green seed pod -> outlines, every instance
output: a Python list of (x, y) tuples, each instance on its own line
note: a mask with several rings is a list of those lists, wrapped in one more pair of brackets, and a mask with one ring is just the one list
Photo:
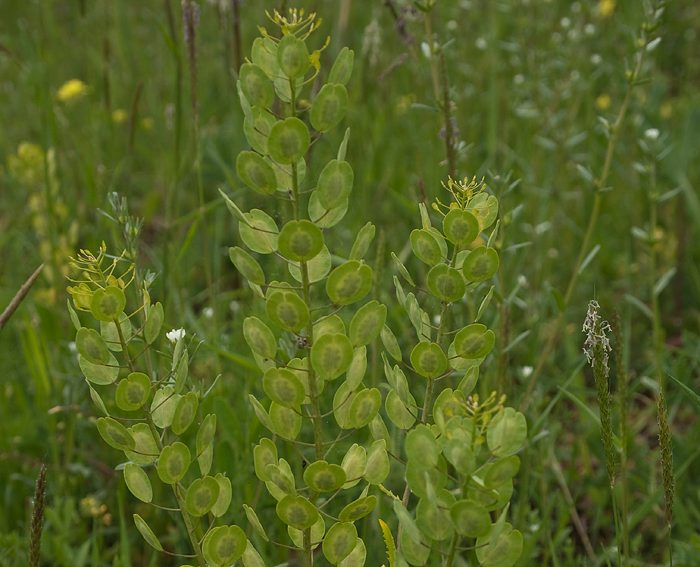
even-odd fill
[(436, 467), (441, 453), (441, 449), (429, 427), (424, 424), (420, 424), (406, 435), (405, 446), (407, 459), (419, 468), (430, 469)]
[(85, 360), (96, 365), (104, 365), (108, 364), (112, 356), (102, 336), (96, 330), (83, 327), (77, 331), (76, 338), (76, 347), (81, 357)]
[(178, 441), (164, 447), (161, 451), (157, 464), (157, 472), (160, 479), (167, 484), (174, 484), (180, 481), (186, 474), (191, 462), (191, 455), (189, 449), (184, 443)]
[(213, 528), (206, 534), (202, 543), (202, 551), (206, 560), (211, 567), (228, 567), (238, 560), (243, 554), (247, 545), (247, 538), (242, 529), (234, 525), (222, 526)]
[(251, 61), (256, 65), (264, 72), (269, 79), (272, 79), (280, 74), (280, 70), (277, 61), (277, 44), (271, 37), (258, 37), (253, 42), (251, 49)]
[(262, 438), (258, 444), (253, 448), (253, 458), (255, 474), (261, 481), (266, 482), (272, 480), (266, 470), (267, 465), (272, 464), (276, 465), (278, 461), (278, 454), (276, 446), (269, 438)]
[(333, 303), (337, 305), (347, 305), (358, 301), (367, 295), (371, 289), (372, 283), (372, 270), (368, 265), (355, 260), (350, 260), (335, 268), (330, 274), (326, 282), (326, 292)]
[(477, 538), (475, 546), (477, 558), (480, 564), (486, 567), (510, 567), (516, 564), (522, 553), (523, 547), (523, 537), (520, 531), (513, 529), (512, 525), (506, 522), (501, 529), (494, 529), (484, 536)]
[(425, 341), (420, 341), (413, 349), (410, 356), (411, 363), (415, 371), (422, 376), (431, 379), (441, 375), (448, 369), (448, 362), (444, 353), (438, 344)]
[[(367, 459), (367, 453), (364, 447), (354, 443), (347, 452), (343, 459), (341, 466), (346, 474), (346, 481), (343, 486), (344, 490), (350, 488), (358, 484), (365, 470)], [(341, 513), (340, 519), (347, 520), (349, 518), (344, 518)]]
[(336, 565), (348, 556), (354, 549), (358, 539), (356, 527), (350, 522), (338, 522), (331, 527), (324, 538), (322, 547), (324, 556), (332, 565)]
[(475, 323), (465, 327), (457, 333), (453, 342), (455, 352), (458, 356), (469, 359), (477, 359), (485, 357), (493, 348), (495, 343), (495, 334), (483, 324)]
[(350, 427), (358, 429), (367, 425), (371, 422), (378, 413), (381, 406), (381, 394), (377, 388), (364, 388), (355, 395), (348, 410), (348, 419)]
[(104, 289), (98, 289), (93, 294), (90, 303), (90, 309), (94, 317), (100, 321), (112, 321), (120, 318), (126, 304), (126, 299), (123, 291), (119, 288), (115, 286), (109, 286)]
[[(318, 548), (323, 539), (325, 532), (325, 522), (322, 516), (319, 515), (317, 521), (310, 527), (310, 536), (309, 538), (312, 544), (311, 549), (314, 550)], [(290, 538), (294, 544), (296, 546), (300, 549), (304, 549), (304, 531), (295, 528), (289, 525), (287, 529)]]
[(126, 378), (121, 380), (117, 386), (115, 397), (115, 402), (118, 407), (125, 411), (135, 411), (142, 407), (147, 401), (150, 395), (151, 387), (151, 380), (146, 374), (139, 372), (132, 372)]
[(302, 425), (302, 416), (296, 411), (283, 405), (277, 403), (273, 401), (269, 410), (269, 416), (273, 432), (285, 439), (292, 441), (298, 436)]
[(208, 513), (217, 501), (219, 494), (219, 484), (214, 477), (208, 476), (194, 480), (187, 490), (185, 498), (185, 507), (188, 513), (195, 517), (200, 517)]
[(463, 278), (458, 270), (442, 263), (431, 268), (427, 276), (427, 285), (430, 292), (442, 301), (450, 303), (460, 300), (464, 295), (466, 289)]
[[(307, 271), (309, 283), (315, 283), (325, 278), (331, 270), (332, 264), (331, 254), (328, 249), (324, 244), (320, 252), (313, 258), (307, 262)], [(301, 284), (303, 279), (300, 263), (288, 262), (288, 270), (291, 276)]]
[(252, 106), (257, 106), (263, 108), (269, 108), (274, 101), (274, 91), (272, 83), (261, 67), (251, 63), (244, 63), (241, 67), (239, 73), (239, 79), (242, 90), (248, 102)]
[(388, 454), (386, 448), (386, 441), (382, 439), (372, 442), (367, 454), (367, 464), (363, 475), (366, 481), (371, 484), (381, 484), (386, 478), (390, 471), (390, 466)]
[(400, 429), (407, 430), (411, 428), (416, 421), (417, 409), (417, 405), (413, 396), (409, 394), (408, 398), (405, 403), (400, 397), (395, 390), (391, 390), (387, 396), (385, 402), (385, 408), (390, 421)]
[(349, 339), (343, 334), (329, 334), (320, 336), (314, 343), (311, 348), (310, 361), (313, 368), (324, 380), (330, 381), (336, 379), (348, 369), (353, 357), (353, 348)]
[(387, 307), (374, 299), (364, 305), (356, 312), (351, 321), (349, 327), (349, 338), (354, 346), (361, 346), (369, 344), (378, 337), (386, 321)]
[(513, 455), (522, 449), (527, 439), (527, 422), (524, 415), (510, 407), (506, 407), (491, 420), (487, 429), (487, 443), (489, 448), (494, 455), (498, 457), (504, 457)]
[(277, 62), (281, 70), (288, 78), (293, 79), (304, 75), (310, 66), (309, 52), (304, 41), (291, 34), (287, 34), (281, 39), (277, 46)]
[(499, 266), (499, 259), (498, 254), (495, 249), (482, 246), (471, 251), (464, 261), (463, 268), (463, 272), (467, 281), (476, 282), (480, 282), (488, 279), (494, 276), (498, 270)]
[(232, 485), (230, 479), (221, 473), (219, 473), (214, 477), (219, 486), (219, 492), (215, 503), (210, 510), (213, 515), (218, 518), (224, 515), (229, 509), (232, 498)]
[(277, 122), (274, 116), (265, 110), (256, 107), (251, 110), (250, 115), (244, 117), (243, 130), (246, 138), (252, 149), (262, 155), (268, 155), (268, 139), (272, 128)]
[(352, 552), (338, 564), (338, 567), (364, 567), (366, 563), (366, 558), (367, 554), (365, 545), (362, 539), (358, 538), (355, 546)]
[(324, 460), (320, 460), (312, 463), (305, 469), (303, 476), (305, 482), (313, 491), (321, 493), (324, 492), (333, 492), (342, 487), (346, 479), (345, 471), (339, 465), (331, 464)]
[(161, 330), (164, 319), (164, 310), (163, 306), (159, 301), (155, 304), (150, 306), (147, 311), (144, 332), (144, 337), (148, 345), (153, 344), (158, 337)]
[(135, 449), (135, 441), (128, 430), (122, 424), (110, 417), (102, 417), (97, 419), (96, 423), (98, 431), (105, 442), (112, 447), (119, 450), (131, 450)]
[(479, 228), (480, 232), (491, 226), (496, 219), (498, 212), (498, 199), (493, 195), (483, 192), (481, 192), (474, 196), (469, 203), (468, 209), (477, 219), (479, 223)]
[(416, 523), (420, 530), (431, 539), (437, 541), (443, 541), (451, 537), (455, 532), (449, 512), (450, 507), (454, 504), (455, 500), (454, 496), (447, 491), (443, 489), (435, 500), (425, 498), (420, 500), (416, 509)]
[(326, 208), (320, 203), (317, 192), (312, 192), (309, 199), (308, 208), (309, 218), (320, 228), (329, 228), (334, 226), (340, 222), (347, 212), (349, 202), (347, 199), (337, 206), (330, 209)]
[(338, 54), (329, 74), (328, 83), (333, 83), (347, 85), (352, 73), (354, 62), (354, 51), (347, 47), (343, 47)]
[(124, 478), (127, 486), (132, 494), (143, 502), (150, 503), (153, 497), (153, 492), (151, 483), (149, 478), (145, 471), (139, 465), (132, 463), (127, 463), (124, 467)]
[(266, 213), (258, 209), (253, 209), (247, 213), (243, 213), (244, 221), (239, 222), (239, 234), (243, 243), (251, 250), (263, 254), (269, 254), (277, 250), (278, 244), (279, 230), (274, 220)]
[(236, 162), (236, 171), (241, 180), (251, 189), (261, 194), (267, 195), (271, 195), (275, 193), (277, 189), (277, 180), (275, 172), (268, 162), (260, 155), (253, 151), (243, 151), (239, 153)]
[(276, 509), (278, 517), (287, 525), (300, 530), (309, 529), (320, 517), (318, 511), (315, 506), (304, 497), (288, 495), (278, 502)]
[(196, 416), (199, 401), (197, 392), (191, 391), (184, 395), (179, 401), (174, 412), (171, 428), (176, 435), (181, 435), (187, 430), (194, 420)]
[(274, 359), (277, 350), (277, 346), (275, 336), (266, 324), (256, 317), (249, 317), (244, 320), (243, 327), (243, 334), (246, 341), (253, 352), (265, 358)]
[(271, 127), (267, 141), (267, 147), (270, 157), (274, 160), (282, 164), (290, 164), (295, 162), (302, 158), (306, 152), (310, 144), (310, 135), (307, 126), (299, 119), (294, 117), (290, 117), (283, 120), (278, 121)]
[(163, 548), (158, 539), (154, 533), (145, 521), (140, 515), (134, 513), (133, 518), (137, 529), (147, 543), (152, 547), (158, 551), (163, 551)]
[(309, 310), (305, 302), (293, 291), (276, 290), (269, 294), (266, 300), (266, 311), (269, 318), (276, 324), (280, 326), (285, 330), (297, 333), (308, 324), (310, 317)]
[(310, 121), (312, 126), (319, 132), (325, 132), (336, 126), (344, 117), (347, 111), (348, 101), (348, 94), (344, 85), (340, 84), (326, 84), (321, 89), (314, 100), (311, 107), (310, 114)]
[(347, 161), (331, 160), (324, 168), (320, 174), (316, 190), (319, 202), (327, 209), (331, 209), (344, 203), (348, 198), (352, 190), (354, 176), (353, 169)]
[(349, 255), (347, 259), (356, 260), (361, 260), (367, 252), (375, 236), (376, 228), (374, 224), (368, 221), (360, 230), (357, 234)]
[(479, 233), (479, 223), (476, 217), (468, 211), (457, 209), (452, 209), (446, 215), (443, 221), (443, 231), (447, 239), (455, 245), (465, 246), (473, 242)]
[(428, 265), (433, 266), (442, 261), (443, 256), (437, 240), (427, 229), (414, 229), (410, 235), (410, 241), (412, 249), (416, 257)]
[(137, 464), (152, 464), (157, 459), (159, 452), (154, 438), (150, 428), (147, 423), (138, 423), (128, 429), (129, 434), (133, 437), (135, 444), (134, 451), (125, 451), (126, 458)]
[(279, 404), (289, 408), (298, 408), (303, 402), (306, 395), (303, 385), (297, 376), (291, 371), (285, 368), (271, 368), (264, 373), (263, 380), (263, 389), (271, 400)]
[(376, 506), (377, 500), (377, 496), (371, 495), (366, 497), (355, 500), (344, 507), (341, 511), (338, 517), (342, 521), (354, 522), (370, 514)]
[(458, 500), (450, 509), (450, 515), (455, 528), (459, 534), (468, 537), (479, 537), (488, 533), (491, 528), (491, 524), (489, 512), (481, 505), (475, 501), (467, 500)]
[(250, 282), (257, 285), (265, 285), (265, 275), (263, 270), (259, 263), (247, 252), (239, 247), (231, 247), (229, 250), (229, 256), (231, 261), (241, 274), (245, 278)]
[(286, 258), (296, 262), (309, 261), (321, 252), (324, 245), (323, 232), (313, 223), (305, 219), (303, 220), (293, 220), (286, 223), (280, 232), (278, 244), (280, 254)]

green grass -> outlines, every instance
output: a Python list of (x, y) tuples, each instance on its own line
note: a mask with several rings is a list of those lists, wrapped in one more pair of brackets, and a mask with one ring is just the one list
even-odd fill
[[(183, 327), (203, 340), (192, 373), (206, 383), (221, 373), (211, 405), (220, 420), (220, 442), (214, 469), (227, 471), (235, 487), (233, 513), (243, 525), (242, 505), (259, 499), (261, 512), (274, 517), (274, 507), (254, 478), (250, 455), (263, 430), (245, 399), (262, 390), (240, 328), (243, 318), (259, 309), (226, 256), (237, 237), (217, 189), (224, 188), (246, 210), (263, 203), (236, 179), (235, 156), (246, 147), (236, 89), (236, 46), (232, 14), (202, 0), (197, 31), (199, 140), (194, 140), (189, 71), (179, 1), (3, 1), (0, 12), (0, 306), (4, 308), (38, 264), (46, 262), (45, 272), (0, 335), (0, 565), (25, 565), (34, 485), (41, 463), (48, 464), (46, 511), (42, 553), (46, 565), (174, 565), (148, 549), (130, 522), (132, 512), (147, 514), (169, 548), (185, 550), (185, 539), (167, 516), (143, 512), (113, 469), (114, 455), (97, 436), (94, 410), (76, 362), (61, 268), (78, 248), (95, 249), (103, 239), (115, 250), (122, 245), (118, 228), (98, 211), (109, 211), (108, 192), (115, 191), (128, 198), (131, 212), (145, 219), (139, 261), (158, 274), (153, 295), (167, 306), (166, 327)], [(656, 372), (650, 285), (674, 267), (676, 272), (659, 296), (663, 374), (675, 377), (666, 381), (676, 478), (673, 536), (674, 565), (694, 566), (700, 551), (698, 408), (688, 391), (698, 392), (700, 359), (700, 66), (697, 55), (700, 9), (692, 0), (671, 1), (657, 33), (663, 40), (647, 57), (620, 133), (591, 245), (600, 250), (583, 270), (561, 320), (561, 334), (536, 383), (526, 412), (530, 433), (511, 506), (511, 522), (526, 535), (521, 565), (615, 565), (615, 533), (592, 374), (583, 364), (581, 326), (589, 299), (597, 298), (607, 319), (620, 312), (629, 374), (628, 456), (630, 565), (668, 565), (668, 548), (656, 420)], [(482, 394), (499, 387), (515, 407), (523, 401), (530, 375), (559, 318), (556, 298), (564, 295), (583, 239), (607, 145), (599, 117), (614, 121), (626, 92), (625, 62), (631, 63), (643, 15), (637, 0), (619, 1), (611, 17), (601, 17), (595, 2), (437, 1), (432, 29), (443, 43), (454, 116), (464, 147), (455, 160), (459, 176), (484, 176), (501, 200), (501, 270), (488, 324), (499, 331), (499, 350), (486, 364), (480, 383)], [(299, 3), (319, 12), (332, 43), (323, 56), (329, 64), (343, 44), (355, 49), (355, 71), (348, 87), (352, 107), (344, 123), (352, 129), (347, 159), (355, 168), (355, 188), (348, 216), (332, 238), (348, 250), (358, 229), (370, 220), (379, 228), (370, 259), (383, 277), (379, 299), (388, 304), (392, 328), (410, 333), (402, 309), (393, 303), (391, 251), (408, 258), (407, 235), (417, 222), (417, 202), (434, 200), (447, 173), (440, 113), (435, 111), (430, 63), (423, 55), (424, 25), (407, 0), (391, 2), (402, 20), (400, 30), (384, 2), (323, 0)], [(649, 220), (649, 154), (640, 147), (649, 128), (658, 128), (656, 186), (660, 195), (654, 249), (638, 237)], [(266, 8), (279, 7), (280, 2), (240, 2), (242, 51), (245, 57)], [(30, 180), (10, 164), (24, 141), (55, 152), (55, 173), (40, 153)], [(59, 87), (76, 77), (89, 87), (83, 97), (64, 103), (55, 99)], [(382, 564), (384, 551), (378, 524), (368, 558), (368, 565)], [(325, 163), (343, 135), (338, 128), (310, 165)]]

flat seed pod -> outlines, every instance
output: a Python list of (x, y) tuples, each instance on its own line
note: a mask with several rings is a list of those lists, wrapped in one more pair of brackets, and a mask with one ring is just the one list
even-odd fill
[(270, 419), (269, 413), (265, 409), (259, 401), (251, 394), (249, 394), (249, 400), (258, 419), (267, 429), (274, 433), (275, 431), (274, 427)]
[(279, 252), (287, 259), (297, 262), (308, 261), (315, 257), (322, 249), (324, 245), (323, 235), (320, 229), (313, 223), (307, 220), (293, 220), (286, 223), (279, 234)]
[(291, 34), (286, 34), (279, 42), (277, 46), (277, 62), (282, 72), (288, 77), (292, 79), (303, 76), (310, 66), (309, 52), (304, 41)]
[(256, 317), (246, 317), (243, 323), (243, 334), (246, 341), (253, 352), (265, 358), (274, 359), (277, 351), (277, 346), (275, 336), (266, 324)]
[(137, 464), (150, 464), (154, 462), (159, 455), (159, 451), (152, 433), (147, 423), (138, 423), (133, 426), (128, 428), (128, 431), (135, 441), (135, 446), (133, 451), (125, 451), (126, 458)]
[(141, 372), (132, 372), (125, 378), (121, 380), (117, 386), (115, 396), (115, 402), (118, 407), (125, 411), (135, 411), (142, 407), (147, 401), (150, 395), (151, 389), (151, 380), (147, 375)]
[(96, 330), (83, 327), (76, 333), (76, 346), (79, 353), (84, 360), (96, 365), (103, 365), (108, 364), (112, 356), (102, 336)]
[[(310, 397), (310, 390), (309, 381), (310, 373), (308, 372), (309, 366), (308, 357), (296, 358), (289, 361), (287, 365), (287, 369), (294, 373), (301, 383), (304, 389), (305, 395), (304, 403), (306, 404), (311, 403)], [(323, 392), (325, 386), (325, 382), (322, 377), (315, 373), (312, 374), (316, 384), (316, 390), (317, 396)]]
[(330, 464), (324, 460), (319, 460), (308, 465), (304, 471), (303, 477), (306, 484), (315, 492), (332, 492), (337, 490), (342, 487), (346, 480), (346, 475), (344, 469), (335, 464)]
[(358, 538), (354, 549), (349, 555), (338, 564), (338, 567), (364, 567), (366, 563), (366, 548), (362, 539)]
[(449, 512), (439, 503), (434, 502), (430, 499), (420, 499), (416, 511), (416, 523), (421, 531), (431, 539), (437, 541), (443, 541), (451, 537), (454, 533), (454, 529)]
[[(475, 469), (475, 457), (472, 448), (472, 441), (470, 432), (463, 430), (449, 431), (445, 435), (440, 438), (440, 444), (445, 459), (464, 475), (469, 474)], [(457, 417), (453, 419), (461, 419)]]
[(287, 525), (300, 530), (304, 530), (310, 528), (320, 518), (319, 513), (315, 506), (305, 498), (301, 496), (288, 495), (278, 502), (276, 508), (276, 512), (279, 518)]
[(306, 395), (303, 384), (293, 372), (284, 368), (272, 368), (265, 372), (263, 379), (263, 389), (271, 400), (279, 404), (289, 408), (299, 408), (303, 402)]
[(174, 386), (165, 386), (156, 390), (150, 408), (154, 424), (161, 429), (168, 427), (172, 424), (174, 414), (181, 396), (175, 392)]
[(164, 311), (162, 303), (158, 302), (149, 308), (147, 312), (144, 330), (144, 337), (148, 345), (152, 344), (158, 337), (160, 333), (164, 319)]
[[(292, 191), (294, 186), (293, 173), (293, 168), (292, 164), (279, 164), (266, 157), (266, 161), (271, 165), (276, 175), (277, 191), (284, 193)], [(299, 185), (302, 183), (305, 178), (307, 169), (305, 160), (302, 158), (296, 162), (296, 180)]]
[(239, 222), (239, 235), (246, 246), (253, 251), (263, 254), (269, 254), (276, 251), (278, 244), (279, 230), (274, 220), (266, 213), (258, 209), (254, 209), (249, 212), (243, 214), (246, 222)]
[(240, 527), (233, 525), (228, 526), (222, 526), (213, 528), (206, 534), (202, 543), (202, 551), (206, 560), (211, 567), (228, 567), (241, 558), (246, 548), (248, 542), (244, 531)]
[[(197, 455), (201, 453), (213, 444), (216, 431), (217, 421), (216, 414), (208, 414), (202, 421), (197, 432), (196, 439), (196, 447)], [(201, 474), (207, 474), (206, 472)]]
[(249, 104), (253, 106), (258, 106), (264, 108), (270, 107), (274, 101), (274, 91), (272, 83), (261, 67), (252, 63), (244, 63), (239, 70), (239, 80), (241, 88)]
[(277, 122), (271, 127), (267, 141), (267, 149), (270, 156), (273, 160), (282, 164), (290, 164), (295, 162), (304, 156), (310, 144), (310, 135), (307, 126), (299, 119), (294, 117), (290, 117)]
[(244, 567), (266, 567), (265, 563), (263, 559), (252, 543), (248, 539), (246, 548), (241, 558), (242, 563)]
[(339, 522), (331, 526), (323, 540), (322, 548), (324, 556), (332, 565), (336, 565), (350, 554), (354, 549), (358, 539), (356, 527), (350, 522)]
[(382, 329), (380, 336), (384, 347), (394, 360), (398, 361), (402, 360), (401, 350), (397, 340), (393, 332), (389, 327), (385, 324)]
[(309, 218), (320, 228), (329, 228), (334, 226), (342, 220), (348, 210), (349, 200), (346, 200), (337, 206), (327, 210), (320, 202), (316, 192), (312, 192), (308, 204), (308, 208)]
[[(310, 541), (312, 550), (315, 550), (323, 539), (325, 532), (325, 522), (322, 516), (319, 515), (318, 520), (310, 527)], [(287, 530), (290, 538), (296, 547), (302, 550), (304, 547), (304, 531), (288, 526)]]
[(390, 463), (386, 448), (386, 441), (382, 439), (374, 441), (367, 452), (367, 462), (364, 474), (365, 480), (371, 484), (381, 484), (386, 478), (390, 471)]
[(399, 536), (401, 543), (401, 549), (400, 554), (406, 565), (422, 566), (426, 565), (430, 554), (431, 548), (423, 543), (422, 539), (415, 540), (407, 534), (410, 533), (402, 523), (399, 527)]
[(478, 323), (474, 323), (465, 327), (457, 333), (453, 342), (455, 351), (458, 356), (469, 359), (477, 359), (485, 357), (493, 348), (495, 344), (495, 334), (483, 324)]
[(372, 495), (354, 501), (345, 506), (341, 511), (338, 517), (342, 521), (354, 522), (370, 514), (376, 506), (377, 500), (376, 496)]
[(513, 479), (519, 470), (520, 466), (520, 460), (517, 456), (513, 455), (493, 462), (484, 476), (484, 484), (488, 487), (497, 487)]
[(328, 381), (336, 379), (347, 370), (352, 360), (353, 354), (353, 349), (349, 339), (344, 334), (330, 334), (320, 336), (314, 343), (311, 348), (310, 361), (313, 368), (323, 379)]
[(330, 160), (321, 172), (318, 181), (315, 191), (317, 193), (320, 204), (327, 209), (331, 209), (340, 205), (347, 200), (352, 190), (354, 179), (354, 172), (348, 161)]
[(443, 231), (447, 239), (454, 244), (461, 246), (465, 246), (472, 243), (479, 233), (479, 223), (476, 217), (468, 211), (459, 209), (452, 209), (446, 215), (443, 221)]
[(431, 379), (441, 375), (447, 370), (448, 366), (447, 358), (438, 344), (425, 341), (420, 341), (413, 349), (410, 356), (411, 363), (415, 371), (422, 376)]
[(171, 427), (172, 431), (178, 436), (183, 434), (190, 426), (196, 417), (199, 399), (196, 392), (191, 391), (184, 395), (179, 401), (175, 410)]
[(358, 484), (365, 470), (367, 459), (367, 453), (365, 448), (355, 443), (354, 443), (347, 452), (343, 459), (341, 466), (345, 472), (347, 479), (343, 486), (345, 490)]
[(366, 254), (370, 246), (374, 239), (376, 231), (374, 223), (368, 222), (361, 228), (356, 237), (348, 257), (351, 260), (361, 260)]
[(90, 382), (100, 385), (106, 385), (114, 383), (118, 377), (119, 373), (119, 365), (117, 360), (110, 352), (110, 357), (108, 365), (94, 364), (85, 359), (80, 354), (78, 357), (78, 363), (86, 379)]
[(280, 459), (278, 464), (268, 464), (266, 467), (266, 474), (270, 477), (270, 481), (280, 490), (285, 494), (296, 494), (295, 479), (288, 462), (284, 459)]
[(498, 212), (498, 199), (494, 196), (483, 192), (474, 196), (469, 203), (469, 210), (477, 219), (479, 223), (479, 228), (480, 232), (489, 227), (496, 219)]
[(336, 126), (344, 117), (347, 111), (348, 103), (348, 94), (345, 86), (341, 84), (334, 84), (330, 83), (323, 86), (312, 103), (310, 111), (310, 121), (312, 126), (319, 132), (325, 132)]
[(467, 537), (479, 537), (487, 534), (491, 528), (490, 513), (480, 504), (471, 500), (459, 500), (450, 508), (450, 515), (456, 530), (460, 534)]
[(262, 155), (268, 155), (268, 139), (272, 128), (276, 121), (275, 117), (267, 111), (256, 107), (251, 109), (250, 114), (244, 117), (243, 129), (246, 139), (253, 150)]
[(336, 314), (331, 314), (333, 315), (326, 316), (316, 321), (313, 327), (314, 336), (320, 336), (328, 334), (346, 334), (346, 329), (343, 320)]
[(142, 517), (138, 514), (134, 514), (133, 517), (135, 525), (137, 529), (147, 543), (152, 547), (158, 551), (163, 551), (163, 548), (158, 539), (154, 533)]
[(211, 476), (205, 476), (205, 477), (194, 480), (187, 490), (185, 498), (185, 507), (188, 513), (195, 517), (200, 517), (208, 513), (216, 503), (218, 498), (220, 489), (219, 484), (215, 478)]
[[(315, 283), (325, 278), (331, 270), (332, 264), (331, 254), (328, 249), (324, 244), (321, 250), (317, 255), (307, 262), (307, 270), (309, 283)], [(295, 280), (301, 283), (303, 282), (302, 272), (299, 263), (289, 262), (288, 267), (289, 272)]]
[[(387, 396), (385, 402), (385, 408), (390, 421), (400, 429), (407, 430), (412, 427), (416, 420), (416, 409), (411, 410), (401, 399), (395, 390), (391, 390)], [(414, 405), (415, 407), (415, 400), (413, 400)]]
[(259, 285), (265, 285), (265, 275), (259, 263), (246, 251), (239, 247), (231, 247), (229, 250), (229, 256), (231, 261), (240, 273), (250, 282)]
[(361, 346), (354, 349), (352, 361), (346, 372), (346, 382), (351, 390), (355, 390), (361, 385), (367, 369), (367, 349), (365, 346)]
[(274, 432), (281, 437), (288, 440), (295, 440), (301, 430), (302, 422), (302, 416), (293, 409), (284, 406), (273, 401), (269, 410), (269, 416)]
[(258, 478), (263, 481), (266, 482), (271, 480), (269, 474), (265, 471), (268, 464), (277, 464), (278, 460), (278, 454), (276, 446), (269, 438), (262, 438), (258, 444), (254, 447), (253, 452), (255, 473)]
[(420, 424), (406, 435), (405, 444), (406, 453), (408, 460), (418, 468), (430, 469), (437, 466), (441, 451), (439, 446), (434, 436), (429, 427), (424, 424)]
[(277, 180), (275, 172), (269, 163), (259, 154), (254, 151), (243, 151), (238, 154), (236, 161), (236, 170), (239, 177), (249, 188), (261, 194), (267, 195), (271, 195), (275, 193), (277, 189)]
[(349, 409), (356, 394), (348, 385), (347, 381), (344, 381), (337, 389), (333, 398), (333, 413), (337, 424), (343, 429), (349, 429), (352, 427), (349, 415)]
[(485, 567), (511, 567), (517, 563), (523, 551), (523, 537), (520, 531), (513, 529), (512, 524), (506, 523), (502, 530), (495, 530), (483, 537), (477, 539), (476, 544), (476, 552), (479, 563)]
[(365, 388), (356, 394), (349, 408), (348, 413), (349, 422), (352, 428), (358, 429), (369, 424), (377, 414), (381, 406), (381, 396), (380, 391), (376, 388)]
[(263, 527), (261, 522), (256, 513), (249, 505), (243, 504), (244, 512), (245, 510), (246, 517), (249, 523), (256, 533), (265, 541), (269, 541), (269, 538), (266, 533)]
[(498, 254), (495, 249), (481, 246), (471, 251), (464, 261), (463, 266), (463, 272), (467, 281), (476, 282), (484, 281), (491, 278), (497, 273), (499, 266), (499, 259)]
[(289, 291), (274, 291), (267, 296), (266, 305), (266, 311), (269, 318), (276, 324), (288, 331), (297, 333), (303, 329), (308, 324), (310, 316), (308, 308), (306, 304), (295, 292)]
[(218, 473), (214, 478), (219, 486), (219, 492), (216, 501), (210, 511), (216, 517), (221, 517), (228, 511), (232, 498), (232, 485), (230, 479), (222, 473)]
[(488, 447), (495, 456), (502, 457), (513, 455), (522, 449), (527, 439), (527, 422), (525, 416), (512, 408), (507, 407), (496, 415), (489, 423), (487, 430), (487, 439)]
[(354, 61), (354, 51), (347, 47), (343, 47), (338, 54), (329, 74), (328, 82), (345, 85), (348, 83), (352, 73)]
[(347, 305), (359, 301), (368, 294), (371, 289), (373, 272), (369, 265), (360, 262), (356, 260), (350, 260), (335, 268), (330, 274), (326, 283), (326, 292), (333, 303), (337, 305)]
[(432, 234), (426, 229), (414, 229), (410, 235), (410, 239), (411, 247), (415, 256), (423, 262), (431, 266), (438, 264), (443, 258), (438, 242)]
[(406, 467), (406, 480), (412, 492), (421, 498), (432, 498), (435, 493), (443, 488), (447, 482), (444, 460), (441, 460), (439, 467), (431, 469), (425, 469), (418, 466), (413, 462), (409, 462)]
[(164, 447), (161, 452), (157, 465), (157, 472), (160, 479), (167, 484), (174, 484), (181, 480), (185, 475), (191, 462), (191, 455), (189, 449), (184, 443), (178, 441)]
[(133, 450), (135, 447), (135, 441), (129, 432), (121, 423), (110, 417), (102, 417), (97, 419), (96, 423), (98, 431), (105, 442), (112, 447), (119, 450)]
[(277, 43), (269, 37), (258, 37), (253, 42), (251, 50), (251, 58), (252, 62), (263, 70), (267, 77), (271, 79), (279, 74), (280, 69), (277, 60)]
[(374, 299), (357, 310), (350, 323), (349, 328), (349, 336), (351, 343), (355, 346), (361, 346), (369, 344), (378, 337), (386, 321), (387, 307)]
[(142, 502), (150, 502), (153, 498), (153, 488), (147, 474), (140, 466), (133, 463), (127, 463), (124, 466), (124, 480), (129, 491)]
[(427, 284), (428, 288), (432, 294), (442, 301), (450, 303), (460, 300), (464, 295), (466, 289), (463, 278), (458, 270), (442, 263), (431, 268), (427, 276)]
[(93, 294), (90, 303), (90, 310), (94, 317), (100, 321), (111, 321), (118, 320), (123, 312), (126, 304), (126, 299), (123, 291), (119, 288), (115, 286), (109, 286), (104, 289), (98, 289)]
[(109, 413), (106, 407), (102, 398), (99, 394), (90, 384), (86, 379), (86, 381), (89, 389), (89, 393), (92, 401), (95, 405), (100, 413), (104, 416), (109, 416)]

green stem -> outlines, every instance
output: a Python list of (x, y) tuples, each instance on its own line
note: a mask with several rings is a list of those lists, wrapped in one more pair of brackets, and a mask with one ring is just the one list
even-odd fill
[(313, 552), (311, 544), (311, 529), (309, 528), (303, 531), (303, 547), (304, 567), (313, 567)]
[(446, 557), (445, 567), (452, 567), (455, 558), (458, 545), (460, 540), (460, 536), (455, 533), (452, 538), (447, 558)]

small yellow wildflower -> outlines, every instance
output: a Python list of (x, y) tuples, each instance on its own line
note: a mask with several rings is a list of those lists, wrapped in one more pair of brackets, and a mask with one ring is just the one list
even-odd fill
[(126, 111), (123, 109), (115, 109), (112, 113), (112, 119), (114, 123), (120, 124), (126, 121), (128, 116)]
[(596, 98), (595, 103), (596, 108), (601, 111), (604, 111), (610, 108), (611, 104), (611, 97), (607, 94), (601, 94)]
[(87, 92), (88, 88), (85, 83), (78, 79), (71, 79), (62, 85), (57, 92), (56, 97), (60, 102), (69, 102), (84, 96)]
[(153, 118), (149, 117), (146, 117), (141, 120), (141, 125), (143, 129), (148, 130), (152, 130), (154, 126), (154, 122)]
[(599, 2), (598, 9), (601, 17), (606, 18), (610, 17), (613, 13), (615, 9), (616, 5), (615, 0), (600, 0)]

